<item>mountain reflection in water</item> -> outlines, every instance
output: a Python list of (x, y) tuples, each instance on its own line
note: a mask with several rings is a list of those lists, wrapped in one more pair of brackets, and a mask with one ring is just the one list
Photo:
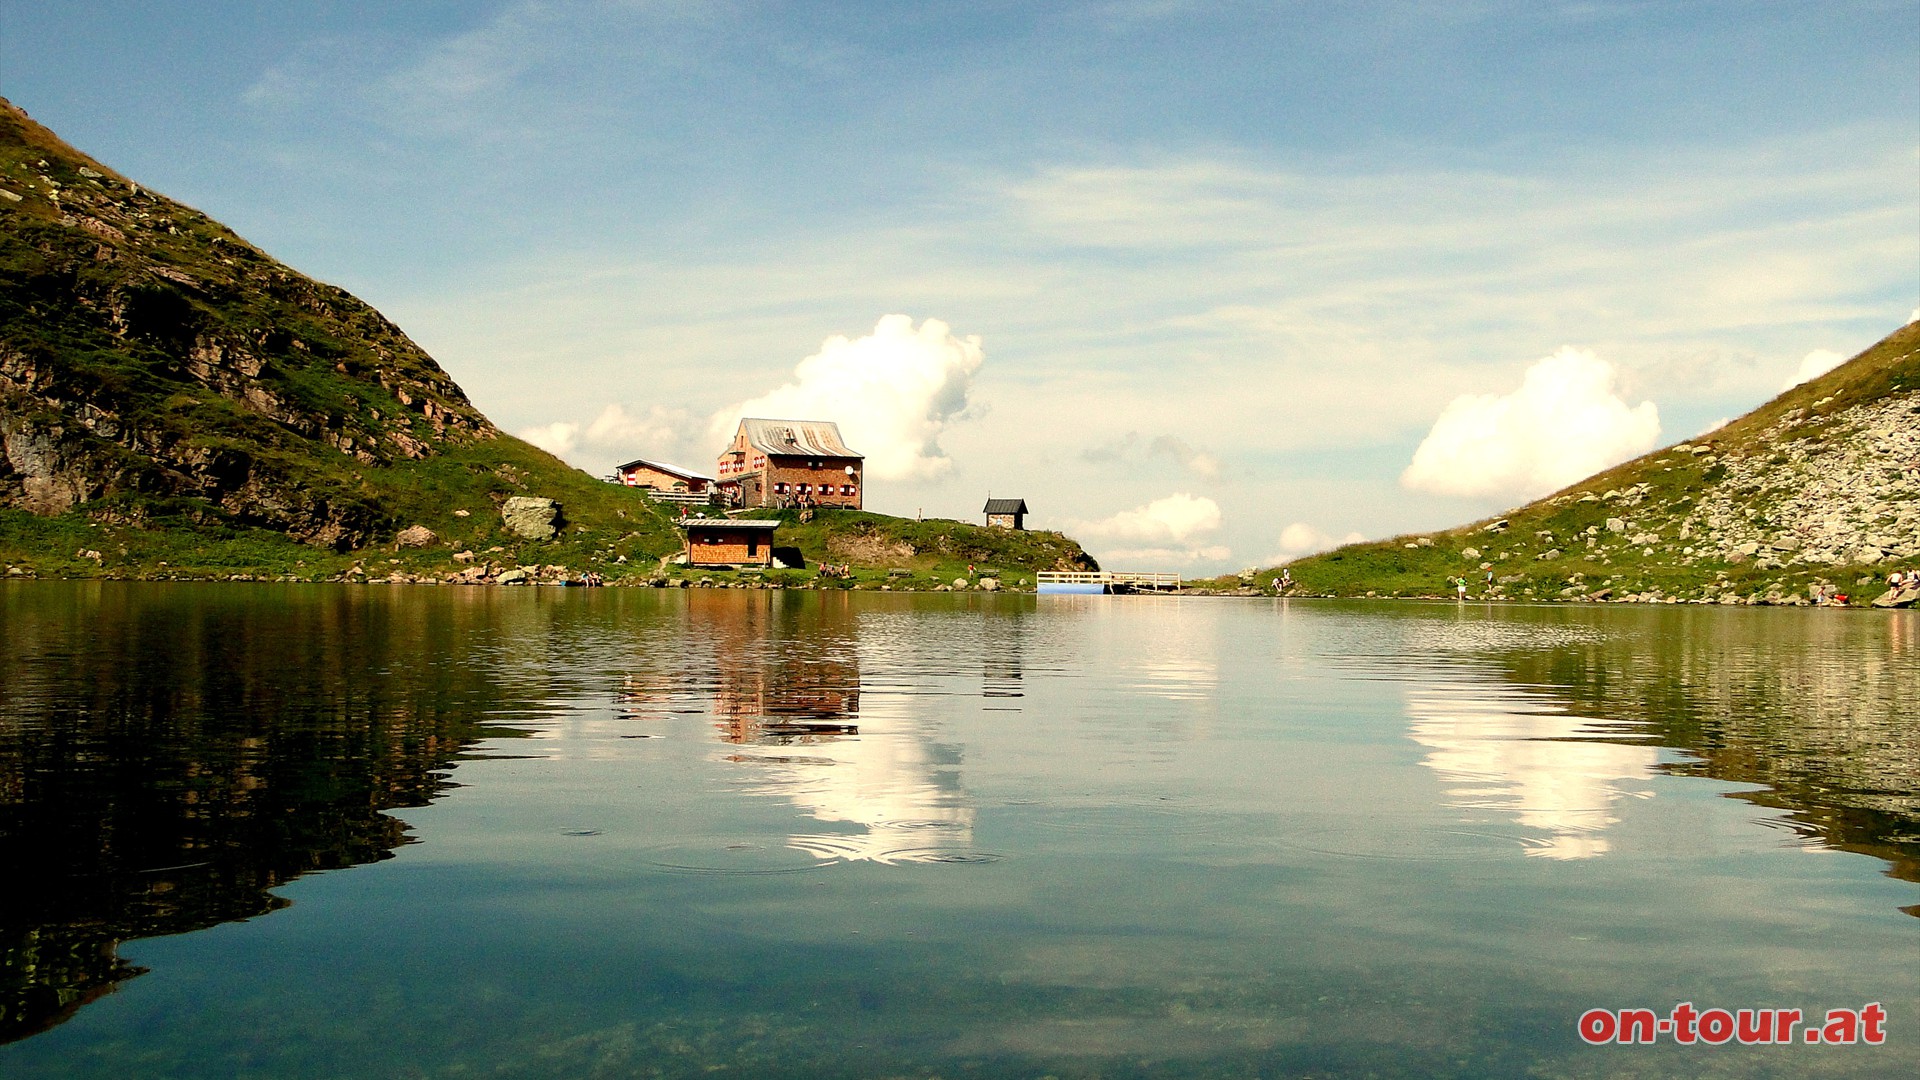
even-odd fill
[(268, 891), (304, 873), (385, 859), (409, 837), (386, 809), (421, 805), (449, 786), (448, 769), (483, 731), (474, 718), (503, 712), (502, 686), (467, 653), (496, 617), (477, 601), (405, 607), (349, 590), (103, 585), (19, 586), (8, 591), (0, 627), (0, 868), (0, 1042), (23, 1038), (58, 1023), (118, 981), (141, 973), (116, 956), (122, 940), (184, 932), (270, 912), (286, 903)]
[(1448, 783), (1449, 797), (1462, 808), (1505, 810), (1544, 834), (1535, 854), (1567, 858), (1604, 854), (1616, 800), (1642, 795), (1636, 780), (1660, 772), (1760, 786), (1733, 796), (1785, 814), (1785, 823), (1809, 841), (1886, 860), (1892, 877), (1920, 882), (1920, 707), (1920, 618), (1911, 612), (1761, 611), (1658, 607), (1607, 609), (1600, 620), (1591, 609), (1511, 609), (1505, 614), (1463, 613), (1455, 620), (1431, 620), (1408, 636), (1422, 655), (1445, 658), (1452, 670), (1484, 673), (1485, 681), (1432, 682), (1408, 693), (1410, 735), (1430, 750), (1425, 762)]
[[(1380, 936), (1365, 909), (1382, 881), (1479, 912), (1507, 901), (1443, 858), (1510, 858), (1504, 889), (1578, 873), (1597, 909), (1638, 886), (1649, 829), (1685, 830), (1691, 818), (1650, 813), (1680, 804), (1672, 774), (1728, 780), (1801, 843), (1876, 855), (1902, 880), (1920, 878), (1920, 614), (1873, 612), (1198, 601), (1176, 598), (917, 596), (687, 590), (531, 590), (37, 583), (0, 584), (0, 982), (0, 1039), (16, 1040), (56, 1024), (136, 971), (117, 956), (122, 942), (260, 916), (285, 904), (273, 890), (305, 873), (386, 859), (411, 836), (389, 811), (432, 801), (479, 742), (526, 729), (529, 758), (478, 765), (468, 818), (453, 799), (430, 839), (458, 841), (415, 853), (487, 884), (504, 872), (514, 896), (621, 956), (616, 986), (658, 961), (664, 1002), (717, 978), (709, 1004), (748, 984), (675, 936), (659, 947), (635, 912), (708, 911), (704, 874), (771, 926), (834, 923), (881, 880), (928, 886), (871, 927), (943, 925), (942, 901), (988, 878), (1026, 884), (976, 896), (992, 926), (1027, 921), (1006, 947), (1034, 960), (1026, 998), (1007, 998), (1006, 966), (972, 969), (973, 953), (818, 951), (844, 965), (752, 968), (808, 1003), (833, 979), (882, 961), (919, 995), (933, 970), (964, 995), (902, 1031), (1005, 1007), (1007, 1031), (1026, 1031), (1029, 1010), (1106, 985), (1116, 940), (1144, 950), (1137, 977), (1214, 938), (1238, 988), (1323, 939), (1334, 971)], [(537, 843), (555, 801), (583, 815), (582, 791), (600, 801), (560, 854)], [(1247, 999), (1249, 1017), (1328, 1000), (1310, 980)], [(568, 888), (555, 866), (603, 888), (610, 908), (539, 899)], [(491, 962), (553, 945), (536, 931), (492, 943)], [(528, 1010), (549, 1017), (611, 1001), (602, 994)], [(758, 871), (816, 870), (804, 892)], [(152, 979), (124, 998), (169, 1000)], [(1140, 1016), (1167, 1017), (1166, 1000), (1146, 995)], [(990, 874), (930, 864), (991, 862), (1006, 857)], [(1085, 896), (1081, 874), (1117, 884)], [(1358, 937), (1331, 939), (1351, 913)], [(1084, 986), (1057, 973), (1082, 963)]]

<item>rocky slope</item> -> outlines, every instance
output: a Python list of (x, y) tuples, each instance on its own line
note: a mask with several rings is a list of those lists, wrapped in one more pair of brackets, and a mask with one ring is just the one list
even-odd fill
[(1802, 604), (1836, 590), (1859, 602), (1882, 594), (1887, 573), (1920, 567), (1920, 324), (1908, 324), (1830, 373), (1802, 384), (1701, 439), (1655, 451), (1494, 519), (1443, 532), (1352, 546), (1300, 561), (1291, 567), (1303, 590), (1348, 595), (1450, 595), (1449, 579), (1468, 577), (1473, 595), (1515, 598)]
[[(204, 214), (146, 189), (81, 153), (0, 98), (0, 567), (6, 576), (498, 582), (603, 576), (610, 581), (658, 580), (681, 545), (673, 511), (621, 486), (604, 483), (493, 427), (435, 361), (369, 305), (280, 264)], [(976, 563), (1017, 571), (1092, 565), (1079, 546), (1063, 536), (835, 512), (782, 534), (811, 563), (850, 564), (864, 574), (832, 578), (831, 585), (930, 587)], [(726, 575), (702, 575), (713, 583), (767, 584)], [(810, 570), (788, 583), (813, 583)]]
[(497, 439), (499, 434), (440, 367), (381, 314), (340, 289), (313, 281), (279, 263), (200, 212), (150, 191), (77, 151), (0, 98), (0, 506), (53, 515), (82, 505), (133, 520), (164, 513), (266, 527), (321, 546), (356, 547), (397, 528), (387, 495), (393, 466), (426, 458), (447, 446)]

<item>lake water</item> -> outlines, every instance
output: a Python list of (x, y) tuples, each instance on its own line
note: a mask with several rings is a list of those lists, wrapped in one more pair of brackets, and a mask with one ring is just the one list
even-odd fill
[[(1920, 615), (1878, 612), (1024, 596), (23, 582), (0, 585), (0, 1076), (14, 1077), (1163, 1076), (1913, 1076), (1920, 1065)], [(1589, 1008), (1669, 1010), (1682, 1001), (1700, 1010), (1886, 1008), (1881, 1045), (1586, 1045), (1576, 1023)]]

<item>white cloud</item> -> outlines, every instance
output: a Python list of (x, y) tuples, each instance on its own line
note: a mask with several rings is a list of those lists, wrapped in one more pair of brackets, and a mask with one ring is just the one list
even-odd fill
[[(1220, 562), (1232, 556), (1229, 547), (1212, 542), (1223, 521), (1220, 509), (1212, 499), (1179, 492), (1101, 520), (1075, 524), (1074, 535), (1095, 542), (1093, 553), (1105, 566), (1115, 560), (1140, 563), (1191, 565), (1197, 562)], [(1119, 546), (1100, 547), (1100, 540)]]
[(514, 433), (520, 438), (558, 457), (567, 458), (575, 449), (581, 425), (569, 422), (554, 422), (548, 424), (520, 429)]
[(1102, 549), (1097, 552), (1097, 558), (1107, 569), (1134, 570), (1142, 572), (1161, 570), (1168, 566), (1191, 566), (1200, 562), (1217, 563), (1231, 559), (1231, 549), (1224, 545), (1204, 545), (1191, 548), (1150, 547), (1138, 548)]
[(636, 416), (619, 403), (610, 403), (591, 422), (557, 421), (521, 429), (515, 432), (521, 438), (588, 471), (610, 471), (613, 466), (635, 458), (666, 459), (703, 472), (718, 444), (710, 448), (687, 439), (699, 424), (687, 410), (654, 405)]
[(708, 432), (721, 441), (732, 435), (741, 417), (826, 420), (837, 422), (849, 447), (865, 455), (867, 476), (882, 480), (927, 480), (950, 472), (953, 463), (937, 443), (946, 426), (967, 416), (972, 378), (985, 359), (978, 336), (956, 337), (946, 323), (929, 317), (916, 329), (908, 315), (892, 314), (880, 318), (872, 334), (853, 340), (837, 335), (824, 341), (819, 351), (796, 365), (794, 380), (764, 395), (714, 413)]
[(1808, 353), (1801, 361), (1795, 373), (1782, 383), (1781, 390), (1786, 390), (1831, 371), (1847, 359), (1843, 354), (1827, 349), (1817, 349)]
[[(694, 418), (685, 410), (654, 405), (638, 416), (630, 414), (621, 403), (611, 403), (585, 429), (585, 440), (590, 446), (607, 450), (618, 456), (651, 456), (679, 449), (686, 435), (695, 425)], [(717, 444), (711, 450), (716, 453), (720, 449)]]
[(1305, 522), (1295, 522), (1285, 527), (1280, 534), (1278, 552), (1269, 562), (1282, 563), (1347, 544), (1363, 542), (1367, 537), (1358, 532), (1349, 532), (1339, 539)]
[(1445, 407), (1400, 479), (1406, 488), (1448, 495), (1525, 499), (1540, 496), (1653, 448), (1661, 431), (1657, 408), (1650, 400), (1630, 408), (1615, 392), (1616, 372), (1612, 365), (1583, 350), (1566, 347), (1530, 366), (1519, 388), (1505, 395), (1462, 395)]

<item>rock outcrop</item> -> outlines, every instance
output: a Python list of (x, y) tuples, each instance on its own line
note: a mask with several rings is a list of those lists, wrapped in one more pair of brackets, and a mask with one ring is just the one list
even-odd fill
[(539, 497), (514, 497), (506, 499), (501, 508), (502, 521), (508, 530), (521, 537), (534, 540), (549, 540), (556, 534), (559, 516), (559, 506), (553, 499)]
[(345, 291), (299, 275), (200, 213), (128, 180), (69, 146), (0, 98), (0, 419), (0, 507), (53, 515), (91, 504), (123, 521), (162, 511), (197, 521), (266, 527), (322, 546), (355, 547), (395, 529), (382, 497), (378, 470), (430, 457), (447, 444), (496, 438), (498, 433), (447, 374), (392, 323)]

